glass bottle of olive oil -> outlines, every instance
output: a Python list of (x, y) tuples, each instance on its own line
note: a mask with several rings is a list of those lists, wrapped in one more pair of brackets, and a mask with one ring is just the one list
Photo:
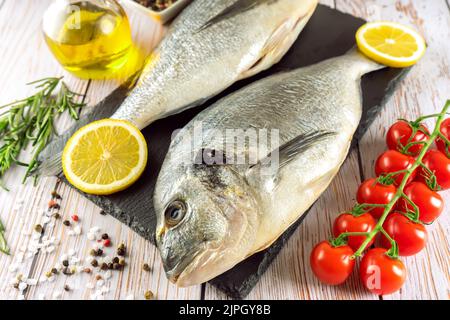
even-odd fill
[(116, 0), (91, 0), (87, 1), (73, 0), (55, 0), (45, 13), (43, 21), (44, 36), (51, 51), (64, 68), (78, 77), (85, 79), (100, 79), (117, 78), (120, 71), (128, 61), (133, 44), (129, 22), (125, 12)]

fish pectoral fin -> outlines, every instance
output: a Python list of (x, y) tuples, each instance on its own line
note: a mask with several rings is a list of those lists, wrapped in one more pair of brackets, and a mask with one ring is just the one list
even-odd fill
[(278, 161), (280, 169), (293, 160), (299, 155), (308, 149), (316, 143), (326, 138), (334, 136), (338, 133), (320, 130), (308, 133), (303, 134), (291, 140), (277, 149), (273, 151), (267, 156), (261, 160), (255, 165), (250, 168), (254, 168), (267, 163), (275, 159), (279, 160)]

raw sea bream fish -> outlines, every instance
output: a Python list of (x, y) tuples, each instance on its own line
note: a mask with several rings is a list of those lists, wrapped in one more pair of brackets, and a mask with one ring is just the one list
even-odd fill
[[(362, 114), (361, 78), (364, 74), (384, 67), (365, 57), (355, 49), (345, 55), (303, 68), (269, 77), (248, 86), (228, 96), (201, 112), (182, 130), (173, 139), (158, 179), (154, 197), (154, 203), (158, 221), (156, 235), (157, 243), (168, 278), (180, 286), (189, 286), (205, 282), (228, 270), (247, 257), (268, 247), (314, 203), (331, 182), (345, 159)], [(241, 129), (246, 133), (255, 130), (260, 134), (267, 132), (274, 137), (278, 131), (278, 144), (272, 145), (273, 138), (261, 139), (256, 149), (250, 142), (231, 144), (226, 133), (228, 129)], [(270, 163), (275, 159), (278, 165), (272, 171)], [(240, 162), (235, 159), (253, 159), (257, 160)], [(268, 151), (262, 154), (260, 149)]]
[(196, 0), (184, 10), (171, 27), (167, 35), (154, 53), (131, 94), (112, 118), (130, 121), (141, 129), (159, 119), (197, 105), (216, 95), (237, 81), (249, 77), (269, 68), (280, 60), (295, 41), (317, 6), (317, 0)]
[(108, 118), (127, 120), (142, 129), (157, 120), (198, 105), (220, 93), (237, 81), (254, 75), (269, 68), (283, 57), (295, 41), (317, 7), (317, 0), (194, 0), (179, 16), (172, 24), (166, 36), (152, 54), (138, 81), (136, 86), (115, 113), (101, 106), (95, 109), (90, 116), (80, 120), (71, 130), (48, 146), (39, 159), (41, 163), (39, 175), (58, 175), (61, 171), (61, 154), (67, 141), (76, 130), (90, 121)]

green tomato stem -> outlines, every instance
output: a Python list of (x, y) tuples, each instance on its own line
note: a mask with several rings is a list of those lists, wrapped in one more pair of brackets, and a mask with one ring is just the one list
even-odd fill
[[(368, 245), (380, 231), (381, 232), (386, 235), (387, 234), (382, 227), (388, 215), (394, 207), (398, 200), (402, 198), (404, 194), (404, 189), (410, 177), (415, 170), (422, 165), (422, 161), (426, 153), (431, 147), (436, 139), (440, 134), (440, 127), (450, 106), (450, 100), (447, 100), (443, 110), (437, 115), (433, 115), (433, 117), (437, 117), (436, 124), (432, 134), (429, 136), (429, 140), (424, 143), (424, 146), (412, 167), (407, 170), (400, 185), (398, 186), (397, 191), (393, 199), (386, 205), (382, 215), (378, 221), (374, 229), (370, 232), (361, 246), (355, 253), (354, 257), (360, 257)], [(394, 258), (398, 257), (398, 249), (393, 249), (390, 255)], [(425, 116), (418, 119), (425, 119), (429, 116)], [(395, 243), (393, 239), (389, 237), (392, 242), (390, 243)], [(393, 246), (397, 247), (396, 244)]]

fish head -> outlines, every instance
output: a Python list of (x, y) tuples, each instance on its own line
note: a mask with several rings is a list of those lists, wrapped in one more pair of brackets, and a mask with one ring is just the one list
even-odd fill
[(156, 242), (162, 258), (164, 268), (169, 279), (180, 287), (184, 287), (205, 282), (228, 270), (247, 256), (253, 244), (256, 233), (258, 212), (255, 200), (245, 183), (230, 167), (218, 165), (194, 165), (190, 167), (165, 173), (163, 168), (158, 179), (154, 200), (158, 221), (156, 235)]

